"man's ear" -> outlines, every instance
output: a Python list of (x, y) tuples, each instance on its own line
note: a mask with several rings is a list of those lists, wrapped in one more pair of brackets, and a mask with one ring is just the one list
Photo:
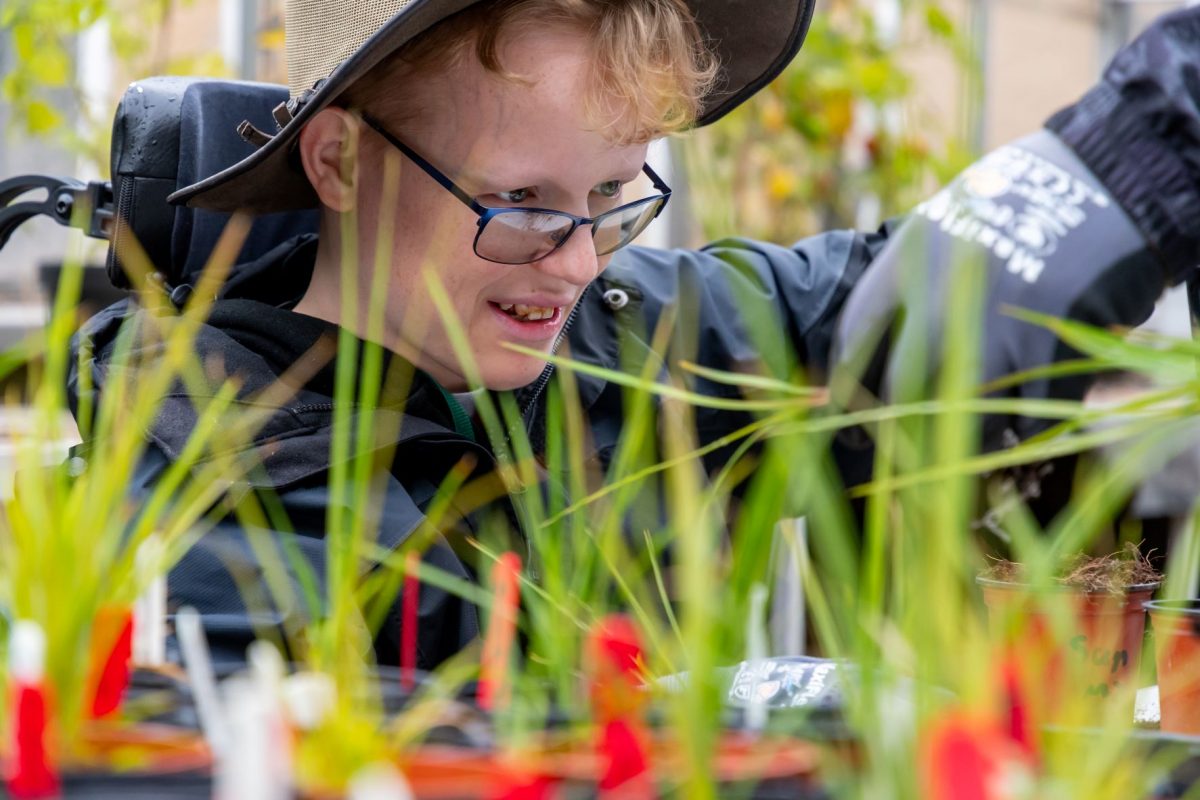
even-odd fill
[(334, 106), (320, 110), (304, 127), (299, 136), (299, 148), (301, 161), (307, 177), (324, 206), (338, 212), (348, 212), (355, 208), (358, 171), (359, 126), (355, 117), (343, 109)]

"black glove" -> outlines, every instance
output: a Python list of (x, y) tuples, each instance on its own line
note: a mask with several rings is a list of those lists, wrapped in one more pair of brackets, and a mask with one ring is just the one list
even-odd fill
[(1200, 6), (1162, 16), (1136, 40), (1121, 50), (1108, 66), (1101, 81), (1078, 102), (1054, 115), (1046, 123), (1080, 158), (1130, 216), (1163, 263), (1172, 283), (1181, 283), (1200, 261)]
[[(843, 308), (834, 341), (835, 388), (848, 372), (859, 376), (868, 389), (890, 400), (912, 400), (931, 394), (943, 343), (948, 288), (955, 267), (971, 259), (986, 263), (980, 374), (981, 383), (1075, 355), (1046, 329), (1011, 317), (1005, 310), (1010, 306), (1102, 326), (1141, 324), (1166, 286), (1186, 279), (1200, 260), (1200, 8), (1165, 16), (1115, 58), (1101, 82), (1077, 104), (1053, 116), (1046, 129), (996, 151), (968, 169), (947, 188), (915, 210), (860, 279)], [(1090, 382), (1086, 376), (1029, 382), (1011, 392), (1024, 397), (1081, 398)], [(1042, 429), (1044, 421), (986, 418), (983, 445), (999, 447), (1009, 426), (1022, 438)]]

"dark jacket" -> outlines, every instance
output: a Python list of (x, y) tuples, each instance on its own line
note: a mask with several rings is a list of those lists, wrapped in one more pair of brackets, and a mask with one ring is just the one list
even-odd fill
[[(804, 240), (790, 248), (738, 240), (723, 241), (699, 251), (659, 251), (634, 247), (621, 251), (581, 300), (565, 334), (572, 358), (612, 369), (635, 369), (651, 355), (649, 339), (669, 309), (673, 352), (715, 369), (763, 369), (785, 377), (800, 362), (818, 381), (827, 363), (835, 318), (851, 286), (887, 240), (881, 233), (833, 232)], [(333, 367), (323, 367), (262, 427), (253, 444), (262, 466), (250, 476), (249, 485), (275, 493), (288, 522), (250, 531), (231, 517), (201, 539), (169, 574), (171, 606), (189, 605), (201, 612), (218, 659), (237, 660), (255, 635), (278, 628), (301, 635), (310, 611), (301, 599), (306, 581), (323, 586), (333, 392)], [(246, 400), (278, 377), (322, 337), (335, 336), (333, 325), (289, 311), (308, 284), (317, 247), (314, 236), (285, 242), (258, 261), (238, 267), (195, 343), (205, 364), (219, 363), (242, 380), (241, 397)], [(444, 391), (418, 371), (403, 402), (404, 413), (382, 500), (379, 545), (394, 551), (418, 528), (444, 474), (469, 453), (481, 472), (493, 463), (490, 450), (458, 429)], [(432, 667), (463, 647), (480, 629), (474, 606), (426, 584), (420, 594), (418, 646), (420, 666)], [(187, 441), (196, 418), (192, 402), (183, 390), (169, 394), (151, 431), (135, 492), (153, 484)], [(615, 449), (622, 426), (622, 389), (583, 374), (578, 379), (580, 398), (590, 423), (595, 460), (604, 468)], [(90, 341), (91, 384), (103, 391), (121, 325), (145, 311), (125, 301), (101, 312), (80, 333)], [(264, 568), (250, 542), (261, 552), (265, 543), (275, 546), (296, 589), (292, 599), (257, 597), (250, 617), (242, 592), (265, 585)], [(536, 447), (544, 429), (547, 373), (515, 394)], [(695, 423), (700, 444), (711, 442), (747, 423), (747, 418), (730, 412), (698, 408)], [(469, 565), (457, 555), (449, 530), (424, 554), (425, 561), (469, 581), (474, 577)], [(380, 629), (374, 645), (382, 664), (398, 659), (399, 611), (394, 607)], [(697, 379), (694, 389), (713, 395), (737, 393), (733, 388)], [(725, 453), (710, 454), (707, 467), (718, 467)], [(72, 375), (72, 397), (81, 383)], [(378, 414), (389, 413), (386, 398)]]

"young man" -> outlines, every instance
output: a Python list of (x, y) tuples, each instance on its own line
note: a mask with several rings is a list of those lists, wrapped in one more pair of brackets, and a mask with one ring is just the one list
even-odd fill
[[(487, 390), (513, 391), (537, 448), (545, 420), (546, 361), (505, 347), (512, 342), (546, 354), (565, 342), (576, 359), (619, 370), (670, 309), (691, 358), (717, 369), (765, 368), (785, 374), (790, 357), (822, 377), (833, 360), (857, 361), (917, 292), (939, 295), (951, 270), (950, 241), (966, 240), (989, 261), (985, 378), (1044, 363), (1060, 355), (1052, 336), (999, 313), (1005, 303), (1105, 324), (1140, 322), (1166, 283), (1180, 281), (1200, 259), (1200, 121), (1189, 75), (1197, 58), (1198, 10), (1164, 20), (1124, 53), (1097, 89), (1031, 137), (989, 158), (916, 213), (899, 235), (926, 239), (928, 272), (919, 283), (901, 279), (898, 249), (887, 234), (830, 233), (787, 247), (733, 241), (692, 253), (625, 248), (665, 204), (670, 189), (644, 165), (650, 139), (716, 120), (778, 74), (801, 44), (812, 10), (812, 0), (360, 0), (356, 3), (294, 0), (287, 18), (292, 101), (276, 110), (279, 132), (243, 131), (262, 148), (244, 161), (175, 195), (172, 200), (206, 208), (260, 212), (319, 206), (321, 235), (288, 242), (248, 269), (269, 275), (312, 276), (294, 296), (222, 297), (197, 345), (243, 378), (247, 396), (267, 385), (340, 326), (418, 368), (399, 402), (404, 406), (382, 501), (379, 544), (395, 550), (417, 529), (441, 479), (467, 455), (486, 472), (494, 456), (467, 412), (469, 381), (431, 286), (443, 287)], [(317, 372), (263, 431), (261, 486), (277, 492), (295, 530), (269, 534), (299, 551), (323, 575), (333, 366)], [(232, 523), (205, 537), (171, 575), (172, 601), (200, 609), (217, 648), (236, 658), (260, 624), (303, 629), (301, 609), (276, 603), (264, 619), (250, 620), (238, 590), (261, 571), (244, 530)], [(434, 588), (423, 587), (418, 644), (423, 666), (433, 666), (477, 634), (474, 608)], [(622, 430), (621, 389), (583, 376), (579, 389), (598, 463), (606, 466)], [(145, 481), (153, 481), (187, 434), (168, 404), (146, 463)], [(729, 412), (696, 409), (699, 442), (711, 443), (745, 422)], [(447, 530), (424, 557), (441, 568), (470, 579)], [(400, 625), (394, 616), (380, 630), (374, 645), (382, 662), (396, 660)], [(107, 356), (121, 314), (109, 314), (91, 327), (99, 362)], [(892, 358), (870, 386), (888, 393), (903, 379), (904, 362)], [(379, 268), (388, 272), (379, 330), (367, 324)], [(900, 334), (936, 338), (939, 322), (908, 317)], [(788, 353), (762, 351), (763, 325), (786, 344)], [(870, 467), (867, 453), (847, 459), (848, 472)], [(1041, 394), (1078, 388), (1032, 384), (1023, 390)]]

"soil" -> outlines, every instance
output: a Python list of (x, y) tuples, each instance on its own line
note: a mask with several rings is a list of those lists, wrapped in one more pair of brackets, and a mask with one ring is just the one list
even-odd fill
[[(1090, 592), (1107, 592), (1120, 595), (1129, 586), (1161, 582), (1163, 576), (1151, 564), (1147, 556), (1142, 554), (1136, 544), (1128, 543), (1122, 551), (1102, 556), (1090, 556), (1079, 554), (1064, 562), (1057, 579), (1062, 585)], [(1010, 583), (1021, 583), (1024, 579), (1024, 565), (1003, 559), (997, 559), (982, 574), (982, 578)]]

